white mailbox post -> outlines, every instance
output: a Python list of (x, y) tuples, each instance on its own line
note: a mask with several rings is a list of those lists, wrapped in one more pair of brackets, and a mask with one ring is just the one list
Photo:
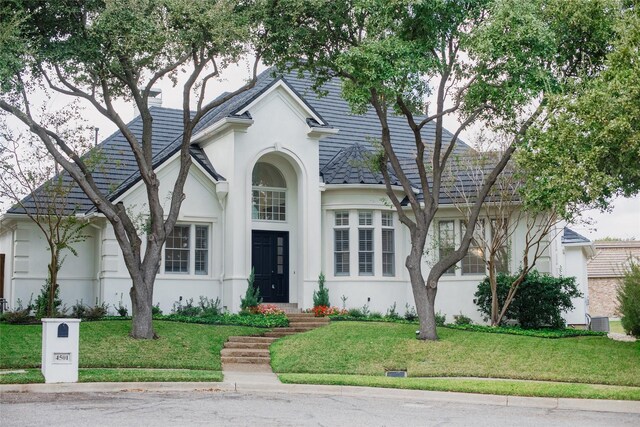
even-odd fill
[(45, 378), (45, 383), (55, 383), (78, 382), (79, 329), (80, 319), (71, 319), (43, 318), (42, 321), (43, 328), (42, 333), (42, 366), (41, 371)]

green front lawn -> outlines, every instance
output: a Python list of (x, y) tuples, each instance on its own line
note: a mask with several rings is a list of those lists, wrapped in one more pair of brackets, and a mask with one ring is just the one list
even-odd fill
[(272, 366), (277, 373), (339, 374), (382, 376), (386, 370), (407, 370), (409, 377), (472, 377), (537, 380), (633, 386), (640, 386), (640, 343), (615, 342), (605, 337), (583, 337), (552, 339), (463, 331), (444, 328), (438, 328), (440, 340), (434, 343), (415, 340), (415, 325), (362, 322), (336, 322), (327, 327), (285, 338), (274, 343), (271, 348)]
[[(196, 378), (200, 381), (209, 381), (221, 377), (221, 367), (220, 352), (228, 336), (257, 334), (265, 329), (235, 326), (217, 326), (160, 321), (154, 321), (154, 327), (160, 338), (156, 340), (135, 340), (129, 337), (130, 321), (112, 320), (108, 321), (84, 322), (80, 323), (80, 345), (79, 364), (80, 368), (93, 368), (79, 371), (80, 381), (121, 381), (125, 378), (131, 377), (128, 381), (154, 381), (158, 380), (185, 381)], [(0, 322), (0, 369), (38, 368), (41, 362), (41, 325), (12, 325)], [(17, 377), (29, 378), (29, 382), (42, 382), (41, 377), (36, 381), (31, 381), (38, 376), (29, 370), (28, 374), (12, 374), (0, 375), (0, 382), (5, 383), (25, 381), (11, 381)], [(172, 369), (168, 371), (110, 369), (103, 370), (95, 368), (139, 368)], [(209, 372), (189, 372), (184, 370), (200, 370)]]
[(578, 398), (601, 399), (630, 400), (640, 400), (640, 387), (610, 386), (593, 384), (546, 382), (511, 380), (487, 380), (468, 378), (394, 378), (379, 376), (344, 375), (330, 374), (280, 374), (279, 378), (283, 383), (296, 384), (314, 384), (398, 388), (402, 389), (475, 393), (517, 396), (529, 396), (559, 398)]

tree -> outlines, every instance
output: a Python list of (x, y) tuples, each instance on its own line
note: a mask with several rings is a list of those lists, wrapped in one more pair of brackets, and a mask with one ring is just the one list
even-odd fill
[[(538, 260), (547, 253), (548, 248), (561, 229), (558, 226), (563, 219), (557, 212), (559, 207), (547, 204), (542, 208), (535, 206), (522, 204), (520, 195), (522, 184), (526, 174), (525, 170), (514, 170), (514, 163), (509, 163), (497, 178), (485, 200), (471, 242), (474, 251), (468, 251), (466, 257), (479, 258), (486, 266), (490, 291), (490, 313), (489, 317), (491, 326), (500, 325), (516, 295), (520, 286), (535, 267)], [(469, 199), (477, 195), (486, 179), (486, 174), (492, 170), (492, 166), (502, 155), (498, 149), (471, 152), (457, 158), (449, 164), (443, 189), (467, 223), (472, 213), (473, 202)], [(509, 262), (512, 257), (518, 261), (518, 273), (504, 278), (511, 279), (506, 293), (503, 298), (498, 295), (498, 273), (509, 273)], [(521, 250), (516, 254), (512, 248), (512, 241), (519, 235), (524, 237)]]
[[(48, 276), (46, 281), (48, 298), (46, 316), (56, 317), (55, 299), (58, 287), (58, 273), (64, 261), (64, 252), (67, 251), (77, 256), (74, 244), (82, 242), (88, 237), (83, 230), (89, 224), (76, 217), (73, 207), (69, 208), (68, 199), (74, 183), (67, 175), (59, 174), (52, 178), (57, 168), (43, 148), (20, 136), (16, 136), (3, 126), (0, 135), (4, 142), (0, 150), (0, 198), (11, 201), (33, 222), (42, 233), (47, 243), (50, 257), (47, 268)], [(58, 123), (58, 128), (64, 123)]]
[[(237, 2), (222, 0), (114, 0), (106, 2), (96, 0), (77, 2), (58, 0), (44, 3), (37, 1), (14, 0), (3, 2), (0, 8), (0, 50), (3, 60), (0, 64), (0, 108), (20, 121), (39, 138), (53, 158), (74, 180), (107, 219), (113, 228), (132, 281), (130, 293), (133, 317), (131, 337), (153, 339), (152, 316), (153, 287), (166, 237), (174, 227), (184, 197), (184, 186), (190, 166), (189, 144), (195, 127), (208, 112), (255, 84), (260, 51), (257, 45), (261, 32), (248, 25), (247, 8), (239, 8)], [(96, 183), (84, 158), (74, 151), (65, 137), (43, 124), (33, 107), (35, 89), (43, 89), (81, 100), (114, 123), (128, 142), (146, 191), (149, 225), (146, 236), (139, 235), (133, 220), (122, 203), (114, 204)], [(167, 212), (162, 206), (164, 199), (159, 193), (159, 181), (153, 169), (153, 120), (148, 101), (153, 86), (165, 78), (177, 84), (179, 76), (182, 86), (183, 131), (179, 141), (179, 171), (171, 192)], [(235, 62), (250, 49), (255, 55), (251, 78), (239, 89), (208, 102), (206, 98), (207, 85), (220, 76), (226, 65)], [(118, 99), (133, 101), (140, 114), (143, 130), (138, 135), (128, 128), (115, 104)]]
[(631, 196), (640, 192), (640, 84), (640, 9), (635, 1), (627, 1), (620, 18), (614, 24), (615, 35), (601, 72), (593, 77), (573, 80), (567, 91), (554, 94), (548, 102), (554, 106), (554, 115), (542, 126), (530, 133), (517, 156), (519, 167), (534, 172), (524, 184), (522, 193), (524, 203), (542, 206), (554, 203), (562, 209), (562, 216), (570, 217), (583, 208), (607, 209), (610, 199), (616, 196)]
[[(558, 106), (550, 103), (550, 96), (563, 92), (571, 100), (569, 89), (574, 82), (590, 78), (599, 74), (613, 34), (613, 24), (620, 13), (620, 4), (615, 0), (593, 0), (581, 2), (565, 2), (561, 0), (538, 0), (526, 2), (511, 0), (392, 1), (384, 0), (356, 0), (333, 2), (291, 0), (273, 1), (264, 18), (270, 50), (265, 53), (265, 59), (287, 69), (309, 70), (316, 78), (318, 88), (330, 78), (337, 76), (343, 80), (343, 95), (357, 113), (373, 107), (381, 125), (380, 152), (376, 162), (385, 179), (388, 196), (398, 213), (400, 220), (410, 230), (411, 248), (406, 261), (420, 323), (419, 339), (437, 339), (434, 304), (440, 277), (465, 256), (484, 202), (496, 180), (533, 127), (542, 127)], [(438, 209), (446, 166), (454, 152), (465, 149), (458, 138), (474, 123), (509, 137), (506, 148), (487, 174), (478, 192), (470, 200), (468, 226), (459, 245), (432, 266), (425, 281), (421, 265), (428, 233)], [(412, 159), (404, 159), (395, 152), (389, 117), (400, 113), (413, 133), (416, 153)], [(389, 170), (399, 179), (408, 202), (407, 209), (391, 189)], [(456, 116), (460, 125), (450, 133), (444, 130), (445, 118)], [(276, 27), (283, 31), (268, 33)]]

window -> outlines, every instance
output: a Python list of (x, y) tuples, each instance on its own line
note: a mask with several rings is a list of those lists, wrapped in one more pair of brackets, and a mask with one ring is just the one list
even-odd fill
[(203, 226), (198, 225), (194, 227), (196, 236), (195, 241), (195, 274), (204, 275), (208, 274), (208, 226)]
[(252, 219), (256, 220), (275, 221), (286, 221), (286, 182), (278, 169), (269, 163), (259, 162), (255, 166), (252, 175)]
[(373, 226), (373, 217), (372, 212), (359, 212), (359, 224), (360, 228), (358, 230), (359, 252), (358, 262), (360, 275), (373, 275), (374, 273), (373, 263), (374, 255), (374, 244), (373, 235), (374, 231)]
[(382, 267), (384, 276), (395, 276), (395, 246), (394, 239), (393, 218), (393, 214), (389, 212), (382, 212)]
[[(483, 244), (482, 234), (484, 230), (484, 225), (483, 221), (479, 220), (474, 231), (474, 236), (472, 239), (467, 253), (462, 260), (462, 274), (485, 274), (486, 270)], [(461, 237), (466, 231), (466, 223), (461, 221), (460, 223)]]
[[(438, 224), (438, 237), (439, 259), (441, 259), (447, 256), (453, 252), (455, 247), (454, 221), (440, 221)], [(445, 274), (455, 274), (455, 265), (445, 271)]]
[[(196, 275), (208, 275), (209, 247), (209, 227), (205, 225), (175, 225), (173, 229), (166, 238), (165, 246), (164, 269), (165, 273), (181, 273), (188, 274), (193, 270)], [(195, 242), (193, 246), (191, 242)]]
[(508, 226), (509, 228), (508, 220), (500, 219), (502, 220), (491, 219), (491, 225), (492, 247), (498, 243), (494, 240), (496, 239), (500, 240), (500, 246), (496, 248), (495, 261), (496, 272), (501, 273), (509, 273), (509, 256), (507, 242), (508, 244)]
[(186, 225), (176, 225), (167, 237), (165, 245), (165, 272), (180, 273), (188, 273), (189, 269), (190, 235), (190, 226)]
[(349, 275), (350, 271), (349, 242), (349, 212), (335, 212), (335, 219), (334, 240), (334, 266), (335, 275)]

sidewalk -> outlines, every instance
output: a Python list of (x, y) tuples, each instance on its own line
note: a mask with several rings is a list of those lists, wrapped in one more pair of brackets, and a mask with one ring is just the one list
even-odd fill
[(0, 393), (20, 392), (41, 393), (147, 392), (202, 392), (280, 394), (317, 394), (337, 396), (361, 396), (416, 401), (433, 401), (520, 407), (626, 413), (640, 414), (640, 402), (608, 400), (528, 397), (491, 395), (450, 392), (419, 391), (415, 390), (342, 386), (287, 384), (282, 384), (269, 369), (263, 370), (230, 367), (225, 367), (225, 382), (180, 382), (92, 383), (0, 385)]

